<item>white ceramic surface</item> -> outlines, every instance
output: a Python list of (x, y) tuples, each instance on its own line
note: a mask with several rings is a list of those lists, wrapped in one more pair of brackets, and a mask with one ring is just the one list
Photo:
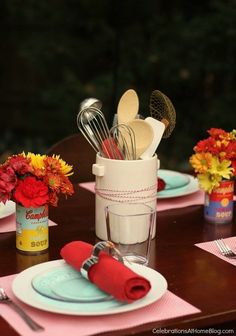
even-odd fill
[[(96, 193), (95, 222), (96, 235), (103, 240), (107, 240), (107, 233), (104, 207), (110, 204), (122, 202), (129, 203), (144, 203), (156, 210), (156, 187), (157, 179), (156, 175), (159, 167), (159, 161), (156, 155), (151, 158), (144, 160), (113, 160), (104, 158), (97, 154), (96, 159), (96, 164), (93, 165), (93, 173), (96, 177), (95, 189)], [(153, 238), (155, 235), (155, 226), (154, 228)], [(137, 234), (133, 231), (133, 235)]]
[(0, 219), (7, 217), (14, 213), (15, 213), (15, 203), (12, 201), (7, 201), (6, 204), (0, 203)]

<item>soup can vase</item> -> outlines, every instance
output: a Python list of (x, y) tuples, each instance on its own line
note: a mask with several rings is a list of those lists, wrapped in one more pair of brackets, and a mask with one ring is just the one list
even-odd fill
[[(95, 232), (97, 237), (103, 240), (107, 240), (107, 231), (105, 213), (105, 209), (108, 205), (118, 203), (124, 204), (133, 203), (144, 203), (156, 211), (157, 193), (157, 172), (159, 168), (159, 160), (156, 155), (150, 158), (143, 160), (117, 160), (104, 158), (97, 154), (95, 163), (92, 169), (93, 173), (96, 177), (95, 190), (96, 194), (95, 201)], [(134, 230), (130, 236), (125, 238), (131, 243), (135, 243), (139, 239), (137, 230)], [(156, 221), (155, 221), (152, 238), (154, 238), (156, 233)]]
[(204, 212), (204, 216), (207, 222), (218, 224), (226, 224), (231, 222), (233, 217), (233, 207), (234, 185), (234, 180), (223, 180), (218, 187), (214, 188), (211, 193), (206, 193), (205, 196)]
[(32, 255), (44, 253), (48, 251), (49, 242), (48, 223), (48, 204), (35, 208), (26, 208), (16, 203), (16, 247), (18, 251), (25, 254)]

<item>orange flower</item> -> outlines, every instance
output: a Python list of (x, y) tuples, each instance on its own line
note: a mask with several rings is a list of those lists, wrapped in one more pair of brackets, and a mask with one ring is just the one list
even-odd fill
[(207, 152), (208, 153), (200, 152), (202, 153), (197, 153), (191, 156), (190, 158), (190, 162), (195, 171), (195, 172), (202, 173), (206, 173), (210, 166), (211, 166), (212, 154)]
[(210, 136), (206, 139), (200, 140), (194, 148), (194, 153), (190, 158), (190, 163), (194, 169), (195, 173), (198, 173), (197, 177), (200, 185), (206, 192), (210, 193), (213, 188), (217, 185), (224, 179), (228, 180), (229, 179), (236, 175), (235, 161), (236, 163), (236, 130), (229, 132), (216, 128), (211, 128), (208, 132)]
[(22, 154), (12, 156), (2, 165), (0, 165), (0, 202), (5, 202), (10, 199), (26, 207), (30, 206), (34, 207), (43, 205), (48, 203), (56, 207), (58, 200), (58, 194), (61, 193), (65, 195), (72, 195), (74, 191), (73, 186), (69, 180), (68, 176), (73, 174), (72, 169), (73, 167), (69, 165), (58, 156), (49, 156), (31, 153), (20, 153)]

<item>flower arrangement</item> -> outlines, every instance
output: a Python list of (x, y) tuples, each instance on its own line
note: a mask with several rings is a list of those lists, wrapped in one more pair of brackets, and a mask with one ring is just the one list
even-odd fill
[(31, 207), (35, 208), (47, 204), (54, 206), (57, 206), (58, 200), (58, 195), (61, 193), (65, 195), (72, 195), (74, 191), (71, 183), (68, 177), (73, 174), (71, 166), (61, 159), (59, 155), (54, 155), (50, 156), (30, 153), (26, 154), (23, 152), (21, 154), (10, 156), (4, 164), (0, 165), (0, 202), (6, 203), (7, 200), (11, 200), (27, 208)]
[(211, 128), (208, 132), (210, 136), (206, 139), (199, 141), (194, 148), (195, 153), (190, 158), (190, 163), (194, 169), (198, 179), (200, 187), (208, 193), (211, 193), (213, 189), (219, 186), (221, 181), (230, 179), (236, 175), (236, 130), (229, 132), (216, 128)]

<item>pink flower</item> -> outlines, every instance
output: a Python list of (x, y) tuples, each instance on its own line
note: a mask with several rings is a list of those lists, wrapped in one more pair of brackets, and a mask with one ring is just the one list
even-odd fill
[(11, 199), (10, 198), (10, 195), (8, 191), (7, 193), (4, 182), (0, 180), (0, 202), (3, 202), (5, 204), (7, 200)]
[(10, 157), (7, 163), (7, 164), (11, 166), (17, 174), (22, 175), (26, 174), (27, 173), (31, 172), (31, 168), (29, 164), (30, 160), (26, 158), (22, 155), (12, 155), (14, 156)]
[(0, 167), (0, 178), (1, 188), (5, 190), (6, 192), (10, 193), (14, 188), (17, 182), (17, 178), (13, 169), (9, 166), (5, 164), (1, 166)]
[(11, 195), (11, 193), (16, 185), (17, 183), (17, 178), (13, 169), (7, 165), (5, 164), (0, 166), (0, 202), (6, 203), (6, 201), (10, 199)]

